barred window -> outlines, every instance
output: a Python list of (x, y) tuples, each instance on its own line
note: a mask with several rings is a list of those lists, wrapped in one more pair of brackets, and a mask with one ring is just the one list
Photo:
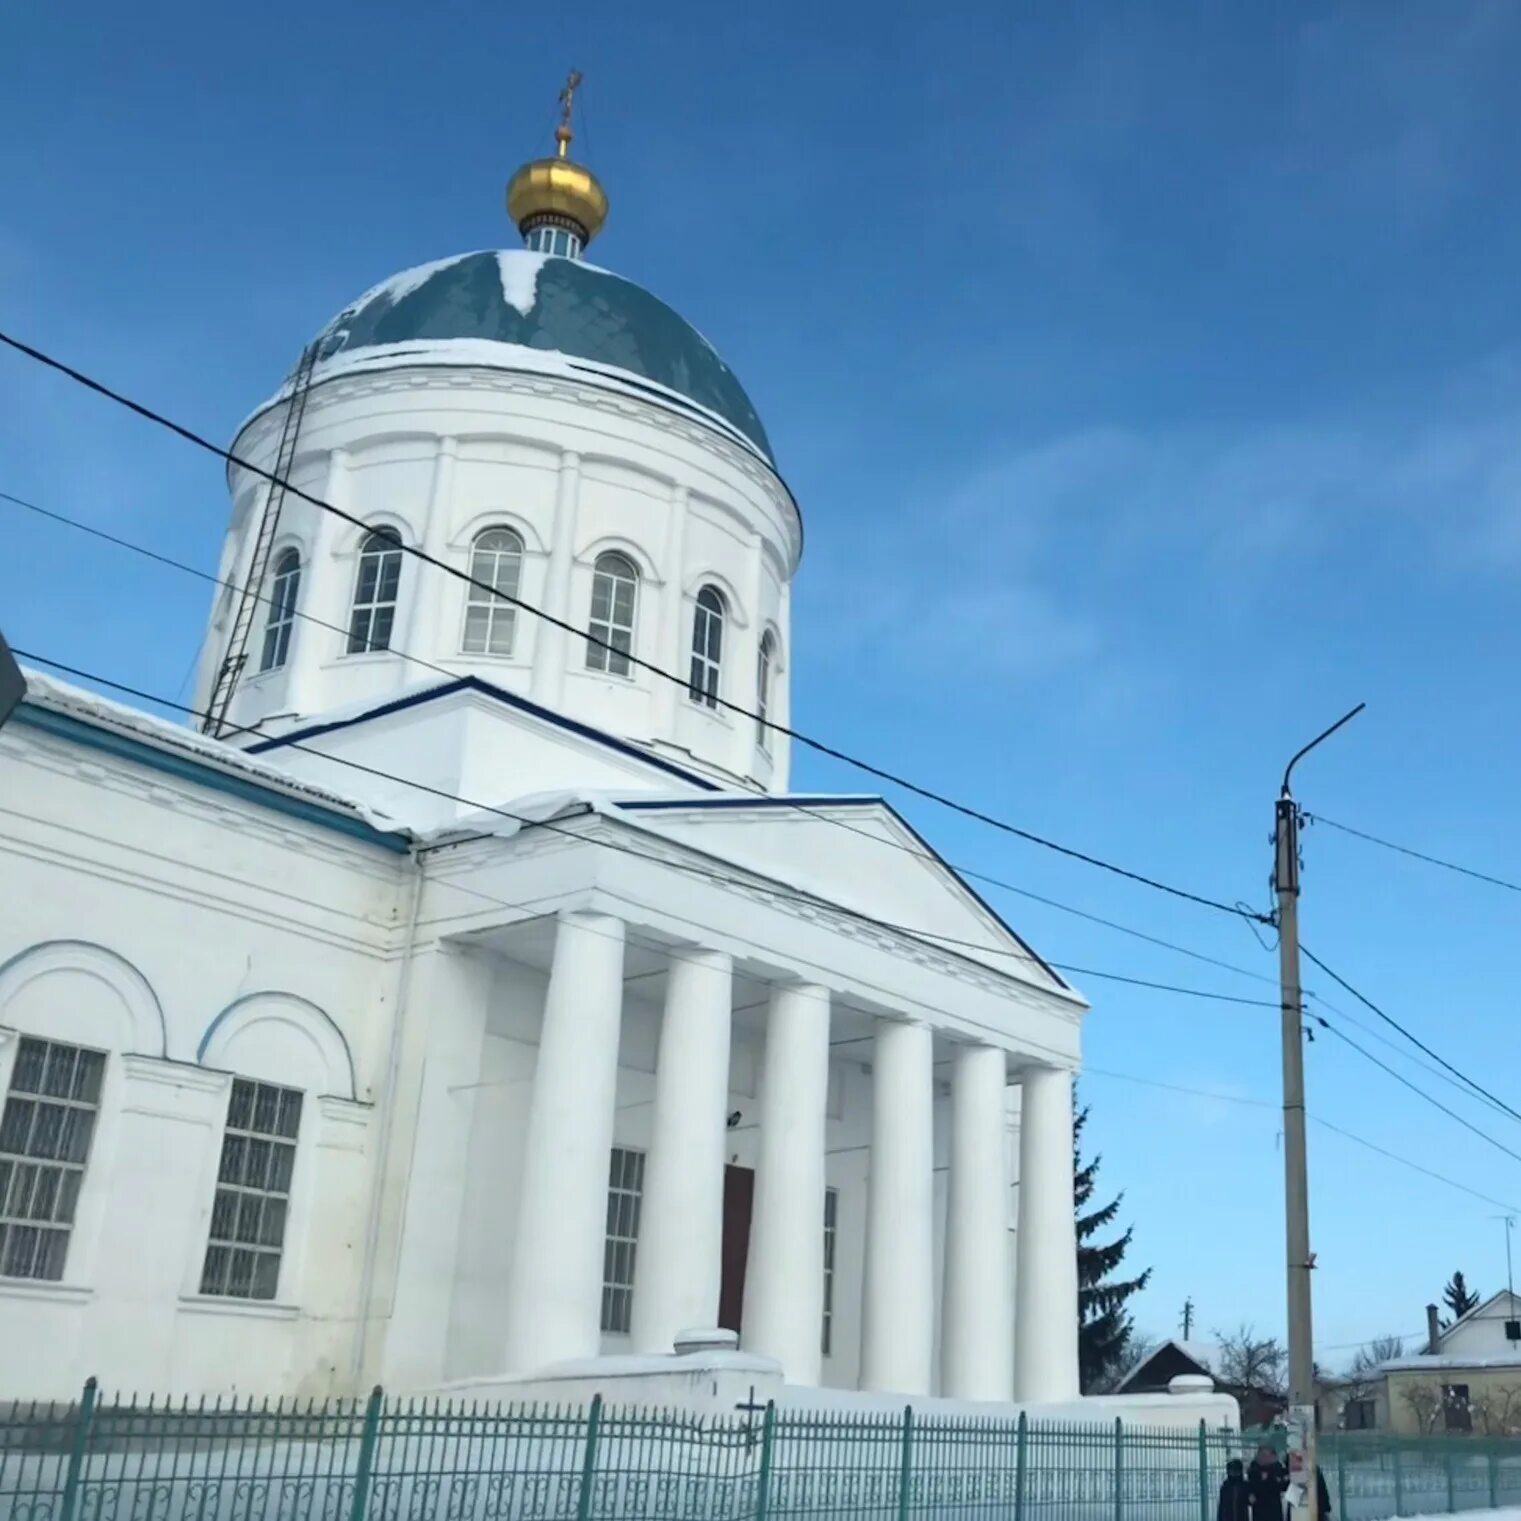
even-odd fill
[(516, 607), (508, 598), (518, 597), (523, 547), (522, 540), (511, 529), (495, 528), (482, 532), (473, 542), (469, 573), (473, 584), (469, 587), (463, 643), (464, 652), (511, 656), (514, 644)]
[(294, 622), (301, 575), (300, 555), (295, 549), (286, 549), (276, 561), (268, 595), (267, 614), (259, 668), (261, 673), (283, 666), (287, 658)]
[(821, 1351), (826, 1358), (832, 1352), (833, 1299), (836, 1247), (838, 1189), (826, 1188), (824, 1197), (823, 1306), (821, 1337)]
[(401, 577), (402, 555), (399, 532), (385, 525), (370, 532), (363, 542), (359, 556), (347, 647), (348, 654), (389, 650), (394, 625)]
[(234, 1078), (223, 1142), (209, 1238), (200, 1288), (205, 1295), (272, 1301), (276, 1295), (303, 1098), (300, 1091)]
[(720, 682), (725, 605), (722, 595), (713, 586), (705, 586), (698, 593), (695, 607), (689, 685), (689, 695), (694, 702), (716, 709)]
[(601, 1329), (605, 1332), (628, 1332), (630, 1328), (636, 1251), (640, 1217), (645, 1159), (644, 1152), (615, 1146), (611, 1154), (601, 1316)]
[(70, 1233), (97, 1117), (106, 1058), (103, 1052), (22, 1036), (0, 1124), (0, 1276), (58, 1281), (62, 1278)]
[(638, 583), (638, 570), (626, 556), (616, 553), (604, 553), (594, 564), (586, 663), (588, 669), (623, 676), (631, 675)]

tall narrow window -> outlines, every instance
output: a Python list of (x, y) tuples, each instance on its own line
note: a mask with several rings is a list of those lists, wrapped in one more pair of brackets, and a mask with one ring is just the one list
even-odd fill
[(823, 1254), (824, 1272), (821, 1341), (822, 1354), (827, 1357), (832, 1352), (833, 1298), (835, 1272), (838, 1189), (826, 1188), (824, 1198), (824, 1218), (823, 1223), (824, 1239)]
[(604, 1259), (601, 1328), (604, 1332), (626, 1333), (630, 1329), (635, 1259), (641, 1209), (645, 1156), (641, 1151), (615, 1146), (611, 1153)]
[(772, 631), (766, 630), (760, 642), (758, 652), (757, 681), (757, 742), (762, 751), (769, 753), (771, 749), (771, 730), (769, 726), (772, 689), (775, 670), (776, 640)]
[(62, 1278), (67, 1248), (96, 1120), (106, 1057), (100, 1052), (31, 1037), (21, 1037), (0, 1125), (0, 1276), (58, 1281)]
[(725, 605), (721, 594), (713, 586), (705, 586), (698, 592), (694, 617), (689, 694), (694, 701), (716, 709), (719, 690)]
[(234, 1078), (223, 1142), (210, 1231), (200, 1288), (202, 1294), (245, 1299), (272, 1300), (276, 1295), (303, 1099), (300, 1091)]
[(399, 534), (389, 526), (371, 532), (364, 541), (359, 558), (347, 648), (349, 654), (389, 649), (394, 624), (401, 572), (402, 555)]
[(263, 672), (283, 666), (287, 659), (294, 621), (301, 575), (300, 555), (295, 549), (286, 549), (276, 560), (268, 594), (267, 613), (259, 670)]
[(468, 594), (463, 644), (464, 653), (508, 656), (512, 654), (515, 634), (516, 608), (508, 599), (518, 597), (523, 549), (521, 538), (510, 529), (494, 528), (478, 534), (472, 547), (469, 573), (472, 581)]
[(586, 665), (589, 669), (627, 677), (631, 672), (637, 596), (638, 573), (631, 561), (621, 554), (607, 553), (599, 557), (594, 568)]

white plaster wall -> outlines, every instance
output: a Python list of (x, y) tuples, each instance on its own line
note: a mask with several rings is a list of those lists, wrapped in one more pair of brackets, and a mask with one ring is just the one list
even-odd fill
[[(15, 724), (0, 734), (0, 1093), (6, 1092), (21, 1034), (60, 1039), (108, 1052), (101, 1107), (62, 1283), (0, 1279), (0, 1397), (70, 1397), (92, 1373), (108, 1388), (320, 1394), (346, 1384), (373, 1097), (394, 987), (394, 947), (404, 859), (253, 804)], [(273, 1305), (201, 1299), (197, 1292), (232, 1072), (279, 1081), (306, 1093), (279, 1296)]]
[[(801, 552), (800, 519), (785, 487), (772, 469), (743, 446), (662, 408), (558, 377), (405, 367), (322, 382), (310, 395), (292, 479), (300, 487), (466, 572), (472, 539), (486, 526), (512, 526), (525, 541), (520, 597), (578, 630), (586, 628), (595, 558), (608, 549), (625, 553), (641, 570), (635, 649), (637, 657), (686, 678), (696, 589), (708, 578), (723, 590), (731, 615), (726, 631), (721, 695), (752, 708), (759, 637), (770, 626), (780, 643), (771, 708), (785, 722), (790, 651), (786, 589)], [(759, 745), (754, 722), (693, 705), (681, 686), (637, 667), (627, 678), (587, 671), (585, 641), (520, 609), (511, 656), (464, 655), (460, 649), (467, 585), (411, 557), (406, 558), (391, 651), (348, 655), (344, 644), (362, 531), (287, 493), (278, 541), (301, 551), (304, 571), (297, 609), (322, 623), (299, 620), (285, 667), (257, 674), (266, 607), (255, 616), (244, 675), (228, 717), (273, 733), (338, 707), (382, 697), (431, 674), (472, 672), (585, 721), (700, 762), (759, 788), (784, 789), (789, 761), (786, 737), (773, 735), (769, 752)], [(243, 580), (262, 513), (265, 486), (234, 468), (226, 574)], [(282, 410), (276, 407), (255, 417), (237, 439), (234, 451), (269, 469), (277, 452)], [(215, 601), (199, 691), (205, 700), (232, 624), (226, 596)], [(571, 557), (562, 601), (553, 563), (559, 539)]]
[(1506, 1295), (1501, 1295), (1493, 1304), (1485, 1305), (1470, 1318), (1443, 1335), (1440, 1345), (1440, 1354), (1445, 1357), (1498, 1357), (1515, 1356), (1521, 1353), (1521, 1344), (1507, 1340), (1505, 1334), (1506, 1319), (1521, 1318), (1521, 1304)]

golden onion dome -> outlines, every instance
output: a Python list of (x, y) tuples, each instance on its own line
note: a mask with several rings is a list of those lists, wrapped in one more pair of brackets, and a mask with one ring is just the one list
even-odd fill
[[(559, 97), (561, 116), (555, 131), (557, 155), (531, 161), (518, 170), (507, 186), (506, 207), (530, 248), (578, 256), (582, 247), (599, 233), (607, 218), (609, 206), (607, 194), (592, 172), (569, 158), (575, 95), (583, 79), (580, 73), (572, 70)], [(554, 228), (577, 235), (573, 241), (552, 236)]]
[(508, 213), (525, 237), (540, 223), (562, 219), (574, 224), (588, 242), (598, 234), (605, 222), (609, 211), (608, 197), (597, 178), (587, 169), (565, 156), (533, 160), (521, 167), (509, 182), (506, 200)]

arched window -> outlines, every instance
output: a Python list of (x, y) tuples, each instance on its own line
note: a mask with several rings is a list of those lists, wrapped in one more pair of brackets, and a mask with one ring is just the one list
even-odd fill
[(391, 527), (382, 527), (372, 531), (364, 540), (359, 557), (347, 648), (349, 654), (389, 649), (394, 625), (402, 562), (399, 533)]
[(689, 694), (694, 701), (716, 709), (719, 690), (725, 605), (721, 593), (713, 586), (705, 586), (698, 592), (694, 617)]
[(477, 535), (472, 547), (469, 573), (473, 583), (469, 588), (462, 648), (466, 654), (512, 655), (515, 631), (516, 608), (509, 599), (518, 597), (523, 547), (522, 540), (509, 528), (491, 528)]
[(297, 550), (290, 548), (282, 552), (276, 560), (268, 594), (267, 613), (259, 670), (263, 672), (283, 666), (287, 659), (294, 620), (301, 574), (300, 556)]
[(769, 753), (771, 748), (771, 731), (768, 725), (775, 668), (777, 642), (774, 633), (768, 629), (763, 635), (758, 648), (757, 673), (757, 742), (762, 751)]
[(625, 555), (610, 552), (601, 555), (595, 563), (588, 631), (587, 668), (622, 676), (631, 674), (638, 580), (637, 568)]

